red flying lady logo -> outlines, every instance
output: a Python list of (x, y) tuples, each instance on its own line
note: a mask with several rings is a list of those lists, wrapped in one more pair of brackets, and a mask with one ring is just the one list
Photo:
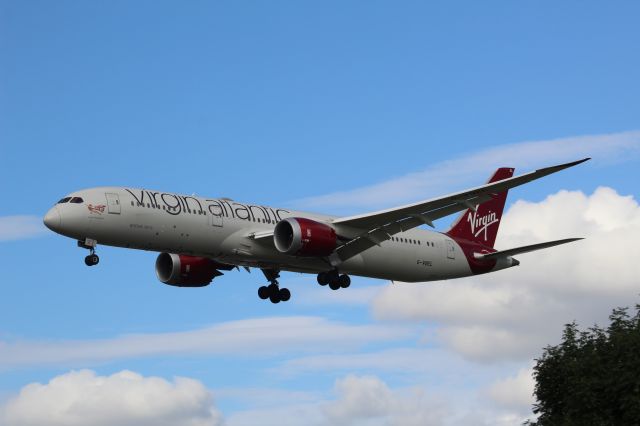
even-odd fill
[(106, 206), (101, 204), (100, 205), (96, 205), (88, 204), (87, 207), (90, 213), (95, 214), (100, 214), (104, 213)]

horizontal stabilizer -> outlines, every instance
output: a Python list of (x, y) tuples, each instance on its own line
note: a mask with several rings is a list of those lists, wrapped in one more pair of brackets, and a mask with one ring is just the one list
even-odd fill
[(559, 245), (568, 243), (584, 239), (582, 238), (570, 238), (536, 244), (505, 250), (495, 252), (486, 254), (475, 253), (474, 256), (476, 259), (483, 260), (488, 260), (501, 258), (508, 257), (520, 254), (553, 247)]

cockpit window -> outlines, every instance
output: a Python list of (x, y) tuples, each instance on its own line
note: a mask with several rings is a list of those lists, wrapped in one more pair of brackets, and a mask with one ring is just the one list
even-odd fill
[(83, 203), (83, 199), (80, 197), (74, 197), (70, 199), (70, 203), (77, 203), (75, 204)]
[(71, 197), (66, 197), (64, 198), (60, 200), (59, 200), (57, 204), (67, 203), (70, 199), (71, 201)]

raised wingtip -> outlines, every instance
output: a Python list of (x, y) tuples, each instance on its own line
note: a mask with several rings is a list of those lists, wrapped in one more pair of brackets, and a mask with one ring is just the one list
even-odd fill
[(583, 159), (558, 165), (545, 168), (540, 170), (553, 170), (553, 172), (561, 170), (572, 167), (585, 162), (591, 159), (590, 157)]
[(569, 167), (574, 166), (585, 162), (591, 160), (591, 157), (586, 157), (588, 158), (583, 158), (583, 159), (572, 162), (565, 164)]

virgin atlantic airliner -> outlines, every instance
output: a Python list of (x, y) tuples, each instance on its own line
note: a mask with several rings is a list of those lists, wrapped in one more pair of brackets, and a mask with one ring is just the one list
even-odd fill
[[(334, 290), (349, 287), (353, 275), (403, 282), (421, 282), (450, 279), (491, 272), (519, 265), (513, 256), (574, 241), (581, 238), (570, 238), (497, 251), (494, 246), (508, 191), (512, 188), (584, 162), (589, 158), (542, 169), (514, 177), (514, 168), (499, 168), (485, 185), (437, 198), (376, 212), (346, 217), (338, 217), (237, 202), (227, 198), (204, 198), (150, 190), (119, 187), (98, 187), (74, 192), (61, 199), (44, 217), (44, 223), (51, 230), (78, 241), (78, 246), (90, 250), (84, 261), (89, 267), (98, 264), (97, 244), (160, 252), (155, 263), (157, 277), (164, 284), (181, 287), (205, 287), (216, 277), (237, 267), (261, 269), (269, 285), (259, 287), (258, 296), (274, 303), (290, 300), (290, 290), (279, 286), (280, 271), (317, 274), (317, 282)], [(458, 212), (462, 212), (448, 232), (439, 232), (423, 229), (425, 225), (433, 228), (433, 221)]]

